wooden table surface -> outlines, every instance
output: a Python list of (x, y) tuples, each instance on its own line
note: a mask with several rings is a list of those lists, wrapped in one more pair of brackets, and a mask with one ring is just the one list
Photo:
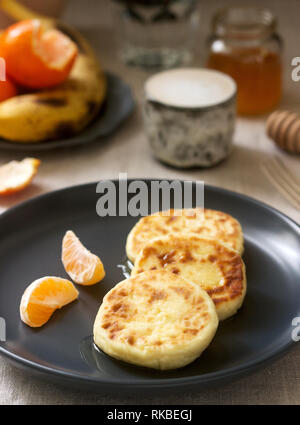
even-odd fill
[[(207, 183), (219, 186), (252, 196), (273, 206), (300, 223), (300, 211), (295, 209), (267, 180), (261, 168), (261, 161), (272, 157), (275, 153), (279, 155), (294, 174), (300, 180), (299, 156), (291, 156), (278, 150), (265, 134), (264, 127), (265, 117), (253, 119), (238, 119), (234, 140), (236, 145), (230, 158), (218, 166), (210, 169), (186, 170), (179, 170), (166, 167), (152, 158), (143, 129), (141, 111), (143, 84), (148, 75), (143, 71), (126, 67), (119, 62), (114, 39), (113, 26), (107, 1), (92, 0), (83, 2), (72, 0), (65, 14), (67, 20), (78, 27), (93, 44), (105, 69), (116, 73), (131, 85), (137, 104), (135, 112), (115, 134), (105, 140), (100, 140), (90, 145), (38, 154), (42, 162), (41, 168), (33, 184), (24, 192), (6, 200), (0, 200), (0, 212), (36, 195), (56, 189), (77, 184), (100, 180), (104, 178), (117, 178), (119, 172), (127, 172), (129, 177), (151, 177), (192, 179), (203, 180)], [(300, 344), (295, 344), (294, 349), (282, 359), (260, 371), (248, 377), (227, 385), (193, 394), (183, 394), (176, 396), (149, 398), (142, 398), (138, 396), (131, 398), (104, 396), (84, 391), (66, 389), (60, 386), (38, 380), (9, 365), (4, 359), (0, 359), (0, 404), (109, 404), (120, 403), (145, 404), (149, 403), (166, 404), (190, 403), (195, 404), (300, 404)], [(280, 31), (285, 41), (285, 92), (281, 107), (300, 111), (300, 83), (293, 82), (290, 77), (291, 69), (290, 65), (292, 57), (300, 55), (300, 33), (299, 26), (300, 2), (293, 0), (286, 2), (279, 0), (256, 0), (256, 4), (263, 4), (271, 8), (280, 20)], [(225, 1), (211, 0), (202, 4), (202, 19), (196, 64), (201, 64), (203, 39), (208, 30), (208, 24), (212, 12)], [(1, 152), (0, 164), (25, 157), (23, 153)]]

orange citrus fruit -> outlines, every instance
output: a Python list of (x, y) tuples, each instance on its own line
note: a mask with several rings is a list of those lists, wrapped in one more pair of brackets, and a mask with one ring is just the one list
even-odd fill
[(1, 102), (17, 95), (17, 89), (15, 85), (10, 79), (6, 78), (6, 80), (4, 81), (0, 81), (0, 102)]
[(84, 247), (73, 231), (67, 231), (63, 239), (62, 248), (62, 260), (65, 270), (75, 283), (83, 285), (92, 285), (100, 281), (104, 278), (105, 274), (104, 266), (99, 258)]
[(78, 50), (76, 44), (68, 37), (61, 32), (55, 29), (51, 29), (45, 30), (39, 20), (25, 20), (17, 23), (9, 27), (0, 37), (0, 55), (6, 60), (6, 69), (7, 73), (14, 81), (23, 86), (34, 89), (40, 89), (54, 86), (64, 82), (67, 78), (72, 68), (77, 55)]
[(40, 160), (33, 158), (26, 158), (21, 161), (12, 161), (4, 165), (0, 166), (0, 195), (7, 195), (12, 194), (21, 190), (28, 186), (37, 172), (38, 168), (40, 164)]
[(36, 280), (27, 287), (22, 297), (20, 305), (20, 312), (21, 320), (29, 326), (32, 327), (39, 327), (45, 324), (50, 318), (54, 311), (70, 303), (78, 298), (79, 293), (72, 283), (68, 280), (57, 277), (44, 277)]

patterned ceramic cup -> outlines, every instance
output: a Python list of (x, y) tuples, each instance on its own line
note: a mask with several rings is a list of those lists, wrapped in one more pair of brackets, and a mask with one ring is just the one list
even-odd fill
[(154, 154), (158, 159), (172, 166), (185, 168), (190, 167), (208, 167), (217, 164), (229, 155), (232, 149), (232, 138), (235, 126), (236, 108), (236, 84), (232, 78), (222, 73), (206, 69), (181, 68), (156, 74), (148, 79), (145, 84), (145, 97), (144, 118), (146, 133)]

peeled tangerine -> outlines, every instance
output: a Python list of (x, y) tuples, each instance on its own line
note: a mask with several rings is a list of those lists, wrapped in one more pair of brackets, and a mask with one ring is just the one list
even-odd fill
[(2, 33), (0, 37), (0, 56), (4, 58), (6, 62), (6, 70), (8, 75), (19, 85), (33, 89), (41, 89), (55, 86), (65, 81), (69, 75), (77, 56), (78, 50), (76, 44), (68, 37), (61, 32), (55, 29), (45, 29), (40, 20), (34, 19), (19, 22), (11, 26)]
[(79, 284), (88, 286), (100, 282), (105, 276), (105, 272), (104, 267), (100, 259), (86, 248), (82, 244), (73, 231), (67, 231), (63, 239), (62, 248), (62, 261), (66, 271), (73, 281)]
[(57, 277), (43, 277), (30, 284), (25, 291), (22, 297), (20, 305), (20, 312), (21, 320), (29, 326), (32, 327), (39, 327), (43, 325), (48, 321), (55, 310), (59, 309), (77, 299), (79, 294), (79, 293), (72, 283), (68, 280)]
[(21, 161), (12, 161), (0, 167), (0, 195), (7, 195), (12, 194), (21, 190), (28, 186), (37, 172), (38, 168), (40, 164), (40, 160), (33, 158), (26, 158)]
[(17, 95), (17, 90), (16, 86), (10, 79), (6, 77), (5, 81), (0, 80), (0, 102), (4, 101), (8, 99)]

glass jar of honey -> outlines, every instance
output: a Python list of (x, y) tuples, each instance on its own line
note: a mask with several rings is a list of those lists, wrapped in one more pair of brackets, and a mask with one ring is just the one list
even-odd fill
[(277, 32), (277, 23), (275, 18), (269, 10), (250, 7), (230, 7), (218, 11), (212, 20), (212, 34), (208, 41), (209, 47), (207, 62), (208, 67), (228, 74), (236, 81), (238, 88), (237, 103), (238, 113), (242, 115), (250, 115), (266, 113), (276, 107), (280, 100), (282, 89), (282, 67), (281, 63), (282, 43), (281, 39)]

